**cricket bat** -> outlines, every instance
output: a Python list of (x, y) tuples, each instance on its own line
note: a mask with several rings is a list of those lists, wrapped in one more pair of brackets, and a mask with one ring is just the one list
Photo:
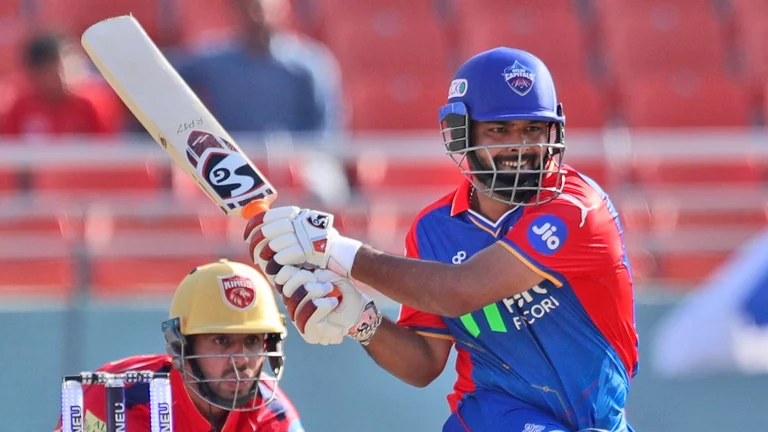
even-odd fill
[(173, 67), (133, 16), (126, 15), (103, 20), (89, 27), (82, 35), (81, 42), (86, 52), (105, 79), (153, 138), (170, 156), (178, 167), (188, 174), (217, 206), (227, 215), (250, 218), (267, 210), (277, 196), (276, 190), (224, 129)]

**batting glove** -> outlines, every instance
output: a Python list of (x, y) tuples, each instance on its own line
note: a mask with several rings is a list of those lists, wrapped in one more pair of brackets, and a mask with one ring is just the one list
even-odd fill
[[(342, 343), (345, 336), (358, 341), (367, 346), (381, 323), (382, 317), (373, 300), (358, 290), (354, 284), (348, 279), (328, 270), (318, 269), (312, 271), (291, 266), (284, 266), (275, 277), (276, 289), (282, 293), (289, 317), (305, 341), (312, 344), (330, 345)], [(336, 287), (342, 296), (330, 295)]]
[(329, 269), (343, 277), (348, 277), (356, 255), (362, 243), (356, 240), (341, 236), (333, 226), (334, 217), (332, 214), (291, 206), (274, 208), (249, 220), (245, 229), (244, 238), (249, 243), (252, 258), (265, 274), (274, 275), (276, 269), (267, 269), (272, 259), (276, 265), (307, 265), (314, 268)]

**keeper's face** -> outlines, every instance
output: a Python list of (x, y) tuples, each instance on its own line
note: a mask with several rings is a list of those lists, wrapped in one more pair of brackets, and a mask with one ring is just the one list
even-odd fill
[(258, 334), (245, 335), (239, 334), (212, 334), (210, 335), (196, 335), (194, 343), (194, 355), (199, 356), (196, 360), (210, 389), (223, 398), (234, 399), (247, 395), (255, 384), (262, 367), (266, 348), (264, 334)]

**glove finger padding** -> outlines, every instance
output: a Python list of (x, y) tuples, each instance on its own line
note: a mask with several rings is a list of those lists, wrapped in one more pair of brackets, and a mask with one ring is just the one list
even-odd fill
[(339, 303), (337, 298), (332, 297), (328, 298), (316, 298), (304, 305), (297, 314), (295, 322), (296, 327), (301, 333), (305, 333), (306, 328), (317, 328), (321, 320), (325, 319)]
[(270, 259), (265, 265), (263, 272), (271, 284), (274, 284), (274, 276), (278, 274), (283, 267), (283, 266), (275, 262), (274, 259)]
[(284, 293), (283, 300), (286, 306), (287, 311), (289, 318), (295, 321), (296, 311), (302, 308), (310, 302), (316, 299), (322, 298), (331, 292), (334, 286), (328, 283), (306, 282), (308, 283), (301, 285), (289, 296)]
[[(285, 280), (282, 286), (282, 294), (287, 297), (291, 297), (300, 286), (311, 282), (316, 282), (317, 280), (313, 273), (307, 270), (301, 269), (297, 271), (287, 270), (284, 273), (282, 269), (277, 273), (281, 275), (280, 280), (281, 281)], [(275, 279), (276, 283), (278, 282), (277, 277)], [(289, 276), (286, 280), (286, 276)], [(283, 267), (284, 269), (288, 267)]]
[(284, 206), (268, 210), (268, 211), (260, 213), (248, 220), (248, 221), (244, 230), (244, 242), (251, 242), (253, 236), (259, 229), (263, 225), (274, 221), (280, 219), (292, 218), (299, 213), (300, 208), (295, 206)]
[(266, 273), (266, 269), (269, 258), (267, 259), (262, 258), (264, 251), (265, 247), (268, 247), (268, 242), (266, 239), (262, 239), (259, 243), (251, 243), (249, 249), (250, 247), (250, 256), (254, 263), (258, 265), (261, 270), (267, 277), (268, 281), (272, 284), (272, 277)]
[(259, 229), (264, 237), (271, 240), (276, 238), (282, 235), (295, 232), (294, 225), (290, 219), (281, 219), (268, 223), (266, 223)]
[[(254, 243), (253, 237), (256, 233), (260, 233), (259, 228), (263, 225), (266, 212), (262, 212), (251, 218), (247, 222), (243, 234), (243, 238), (246, 243)], [(254, 242), (258, 244), (258, 241)]]
[(274, 278), (274, 286), (279, 293), (283, 295), (283, 286), (292, 278), (299, 272), (303, 269), (295, 266), (283, 266), (277, 273)]
[[(279, 251), (275, 254), (273, 258), (275, 262), (281, 265), (293, 265), (302, 264), (306, 262), (306, 256), (303, 249), (296, 240), (292, 245), (284, 249)], [(291, 235), (295, 240), (295, 236), (292, 233)]]

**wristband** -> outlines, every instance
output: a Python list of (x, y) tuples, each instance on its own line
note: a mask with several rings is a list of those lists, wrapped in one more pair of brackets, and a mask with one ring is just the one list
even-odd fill
[(329, 258), (327, 268), (332, 271), (343, 276), (349, 276), (355, 259), (358, 252), (362, 245), (360, 241), (342, 236), (336, 236), (331, 244), (331, 249), (328, 254)]

